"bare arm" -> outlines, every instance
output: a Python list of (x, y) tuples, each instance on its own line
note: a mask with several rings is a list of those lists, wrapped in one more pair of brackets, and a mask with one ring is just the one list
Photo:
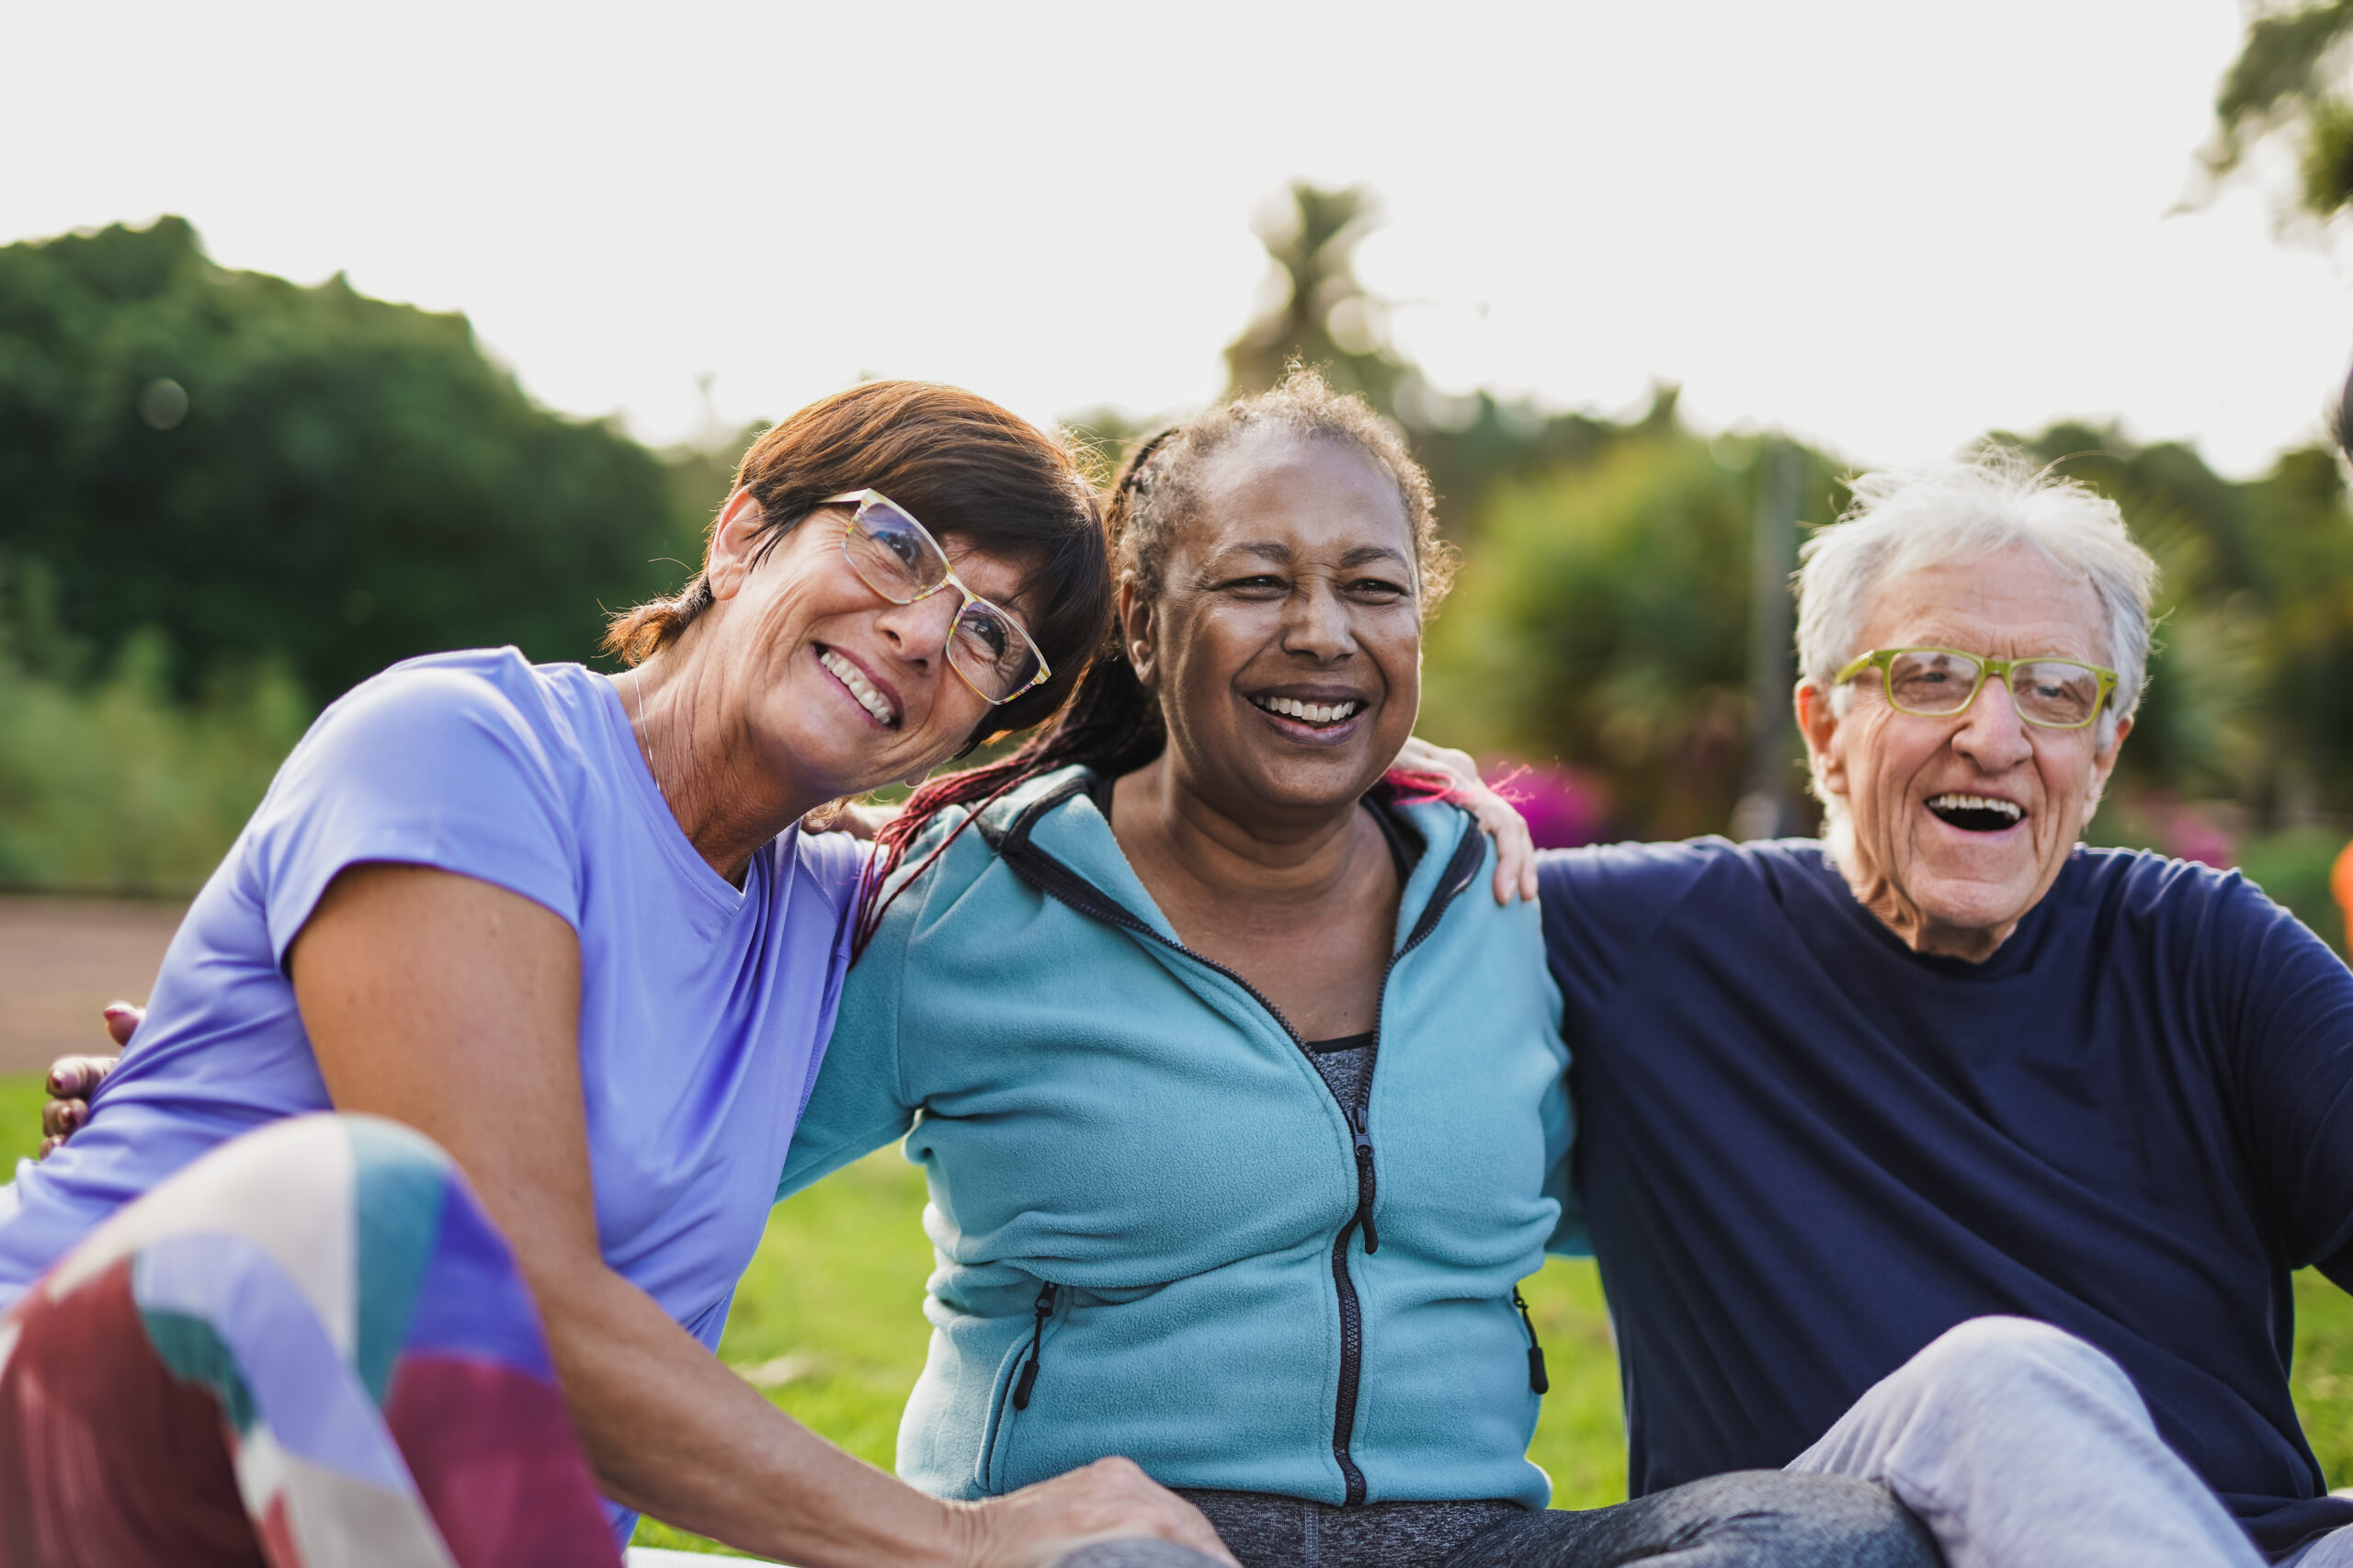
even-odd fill
[(942, 1564), (944, 1568), (1027, 1568), (1093, 1539), (1156, 1534), (1225, 1557), (1205, 1520), (1125, 1460), (1108, 1460), (987, 1505), (951, 1505), (921, 1494), (807, 1432), (735, 1377), (640, 1290), (605, 1265), (598, 1250), (578, 1065), (579, 952), (572, 928), (543, 906), (483, 882), (424, 868), (370, 864), (344, 871), (323, 898), (290, 953), (296, 995), (331, 1096), (340, 1108), (381, 1113), (420, 1129), (449, 1150), (506, 1237), (545, 1317), (554, 1363), (589, 1458), (610, 1496), (731, 1544), (813, 1568)]

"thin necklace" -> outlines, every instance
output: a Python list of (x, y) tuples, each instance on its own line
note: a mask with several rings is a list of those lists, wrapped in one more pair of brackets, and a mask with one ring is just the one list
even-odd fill
[(642, 751), (647, 763), (650, 774), (654, 772), (654, 761), (650, 749), (650, 729), (645, 719), (642, 686), (642, 666), (632, 666), (629, 673), (632, 680), (632, 689), (636, 697), (637, 727)]

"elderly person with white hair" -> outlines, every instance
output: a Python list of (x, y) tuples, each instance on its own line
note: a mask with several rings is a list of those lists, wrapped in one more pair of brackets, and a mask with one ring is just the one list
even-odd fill
[(1798, 716), (1828, 823), (1826, 840), (1607, 846), (1546, 856), (1539, 868), (1550, 962), (1563, 992), (1580, 1130), (1575, 1176), (1619, 1333), (1636, 1494), (1727, 1470), (1784, 1464), (1880, 1479), (1929, 1524), (1952, 1564), (2353, 1562), (2353, 1502), (2329, 1497), (2289, 1393), (2294, 1268), (2353, 1278), (2353, 976), (2313, 934), (2240, 877), (2143, 853), (2080, 846), (2143, 688), (2154, 567), (2108, 500), (1999, 457), (1859, 480), (1847, 517), (1811, 539), (1800, 575)]

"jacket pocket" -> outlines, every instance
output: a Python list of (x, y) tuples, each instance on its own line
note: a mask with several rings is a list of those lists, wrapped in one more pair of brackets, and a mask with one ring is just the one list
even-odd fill
[(996, 1496), (1010, 1489), (1006, 1483), (1006, 1456), (1013, 1424), (1036, 1397), (1051, 1328), (1063, 1293), (1059, 1286), (1042, 1281), (1032, 1306), (1030, 1329), (1011, 1346), (995, 1379), (991, 1413), (975, 1480), (983, 1494)]

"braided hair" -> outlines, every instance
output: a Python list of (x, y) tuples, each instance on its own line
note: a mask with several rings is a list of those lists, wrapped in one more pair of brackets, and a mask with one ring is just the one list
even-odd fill
[[(1155, 602), (1162, 593), (1172, 543), (1202, 508), (1200, 472), (1205, 460), (1250, 432), (1267, 427), (1354, 447), (1394, 483), (1415, 541), (1417, 585), (1426, 613), (1451, 584), (1456, 551), (1438, 536), (1432, 488), (1399, 431), (1359, 397), (1334, 391), (1317, 371), (1294, 365), (1275, 389), (1228, 402), (1149, 435), (1126, 455), (1106, 506), (1115, 573), (1131, 574), (1138, 596)], [(1167, 741), (1159, 699), (1138, 679), (1116, 628), (1054, 723), (1005, 759), (935, 779), (912, 795), (902, 813), (881, 830), (861, 903), (855, 945), (859, 952), (870, 939), (890, 900), (880, 892), (930, 820), (951, 806), (970, 806), (966, 824), (992, 801), (1029, 778), (1078, 764), (1116, 778), (1141, 768), (1161, 756)], [(1411, 794), (1445, 793), (1432, 780), (1405, 780)], [(917, 868), (918, 873), (952, 843), (953, 833)]]

